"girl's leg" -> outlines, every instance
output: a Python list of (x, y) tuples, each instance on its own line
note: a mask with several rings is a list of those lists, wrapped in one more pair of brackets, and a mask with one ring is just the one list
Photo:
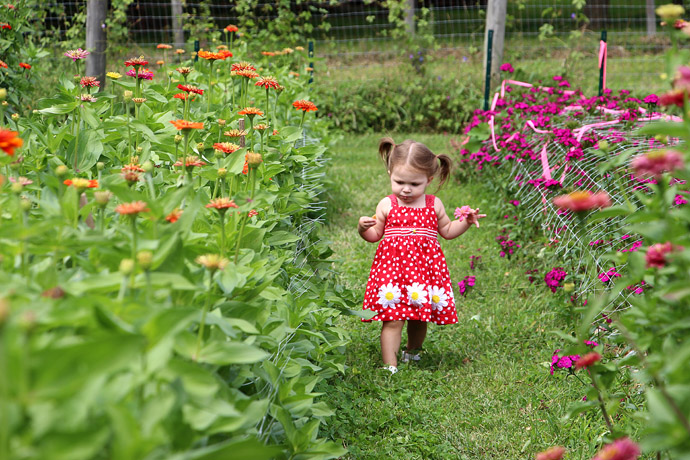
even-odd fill
[(384, 364), (388, 365), (397, 366), (397, 355), (401, 342), (401, 337), (404, 321), (382, 321), (381, 344), (382, 357)]
[(428, 323), (425, 321), (409, 320), (407, 326), (408, 341), (407, 346), (408, 351), (417, 349), (421, 348), (425, 339), (427, 331), (427, 327)]

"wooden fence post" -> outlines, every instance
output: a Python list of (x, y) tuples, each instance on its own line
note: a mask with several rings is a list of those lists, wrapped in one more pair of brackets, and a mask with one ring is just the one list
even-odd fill
[(405, 18), (406, 28), (408, 33), (410, 37), (414, 37), (416, 28), (415, 21), (415, 16), (416, 0), (407, 0), (407, 7), (405, 13)]
[(172, 18), (173, 40), (175, 48), (182, 48), (185, 43), (184, 37), (184, 33), (181, 22), (181, 19), (183, 12), (181, 0), (171, 0)]
[[(490, 72), (492, 81), (499, 79), (500, 67), (503, 62), (506, 12), (507, 10), (507, 0), (488, 0), (484, 47), (484, 62), (491, 62)], [(493, 49), (491, 59), (487, 59), (488, 35), (488, 30), (493, 30)], [(489, 70), (485, 66), (485, 72)]]
[(87, 5), (86, 36), (86, 47), (90, 54), (86, 59), (86, 76), (95, 76), (101, 83), (101, 88), (105, 86), (105, 79), (106, 57), (105, 52), (107, 43), (105, 27), (106, 16), (108, 7), (107, 0), (88, 0)]
[(654, 36), (656, 33), (656, 21), (655, 4), (655, 0), (646, 0), (646, 24), (647, 36)]

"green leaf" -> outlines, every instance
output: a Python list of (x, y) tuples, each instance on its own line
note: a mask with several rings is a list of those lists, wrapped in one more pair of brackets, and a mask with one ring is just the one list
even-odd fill
[(275, 231), (270, 233), (270, 235), (267, 239), (267, 244), (271, 246), (279, 246), (285, 244), (292, 243), (299, 240), (300, 237), (290, 232), (286, 231)]
[(35, 457), (48, 460), (84, 460), (96, 458), (105, 446), (106, 442), (110, 439), (110, 433), (107, 427), (91, 427), (85, 430), (73, 432), (52, 432), (40, 440), (35, 446), (39, 452)]
[(684, 138), (688, 136), (688, 131), (684, 124), (679, 122), (653, 122), (645, 125), (637, 131), (638, 134), (643, 135), (650, 135), (663, 134), (674, 137)]
[(268, 353), (254, 346), (242, 343), (226, 342), (222, 342), (218, 340), (214, 340), (203, 347), (200, 353), (199, 361), (217, 365), (242, 364), (246, 364), (258, 362), (268, 357)]
[(236, 439), (195, 450), (169, 458), (172, 460), (226, 460), (230, 459), (235, 460), (268, 460), (276, 457), (283, 450), (274, 446), (268, 446), (253, 437), (242, 439)]

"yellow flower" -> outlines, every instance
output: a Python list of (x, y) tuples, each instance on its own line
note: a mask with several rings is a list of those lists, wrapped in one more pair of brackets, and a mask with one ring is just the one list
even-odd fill
[(211, 271), (222, 270), (226, 267), (229, 262), (229, 260), (217, 254), (207, 254), (196, 257), (195, 261), (207, 269)]
[(119, 79), (123, 76), (119, 73), (117, 72), (109, 72), (105, 75), (108, 77), (115, 80)]
[(682, 6), (674, 4), (667, 4), (657, 7), (655, 11), (659, 17), (668, 23), (671, 23), (682, 16), (684, 13), (684, 9)]

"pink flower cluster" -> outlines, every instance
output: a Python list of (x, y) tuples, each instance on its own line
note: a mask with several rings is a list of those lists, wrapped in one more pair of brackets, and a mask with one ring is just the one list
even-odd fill
[(646, 268), (663, 268), (667, 262), (666, 256), (671, 252), (680, 251), (684, 249), (682, 246), (672, 245), (670, 242), (660, 243), (654, 244), (648, 248), (646, 256)]
[(458, 283), (459, 291), (460, 295), (464, 296), (469, 288), (475, 285), (475, 276), (466, 276), (464, 279), (459, 282)]
[(599, 274), (598, 276), (601, 282), (603, 283), (607, 283), (613, 279), (614, 278), (619, 277), (622, 275), (621, 274), (617, 272), (615, 267), (612, 267), (607, 271)]
[(553, 376), (555, 368), (566, 369), (572, 368), (580, 357), (579, 355), (565, 355), (559, 356), (558, 353), (561, 349), (557, 349), (552, 356), (550, 372)]
[(138, 77), (138, 79), (151, 80), (153, 79), (154, 75), (155, 74), (147, 69), (140, 69), (138, 72), (138, 76), (136, 70), (133, 68), (126, 72), (126, 75), (133, 77)]
[(515, 249), (521, 248), (521, 245), (517, 243), (513, 240), (509, 238), (510, 229), (504, 228), (500, 231), (500, 235), (496, 236), (495, 239), (500, 245), (502, 249), (499, 253), (500, 257), (504, 257), (509, 256), (513, 254)]
[(470, 258), (470, 269), (473, 270), (474, 270), (477, 264), (481, 261), (482, 257), (477, 255), (471, 255)]
[(528, 279), (530, 283), (533, 283), (535, 281), (535, 277), (533, 275), (536, 273), (538, 273), (538, 269), (531, 269), (533, 270), (528, 270), (524, 273), (528, 275)]
[(561, 267), (556, 267), (551, 270), (545, 275), (544, 280), (546, 284), (550, 289), (552, 293), (555, 293), (558, 287), (562, 287), (562, 282), (565, 278), (567, 276), (567, 272)]

